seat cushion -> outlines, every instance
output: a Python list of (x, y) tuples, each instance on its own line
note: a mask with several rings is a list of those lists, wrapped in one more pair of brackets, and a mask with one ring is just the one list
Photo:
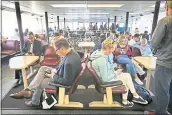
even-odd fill
[(16, 53), (16, 51), (12, 50), (4, 50), (0, 53), (2, 54), (9, 55)]
[(54, 59), (45, 59), (41, 61), (40, 65), (43, 66), (55, 66), (59, 64), (60, 60)]
[[(112, 93), (115, 94), (122, 94), (127, 92), (125, 91), (127, 91), (125, 86), (124, 85), (120, 85), (116, 87), (113, 87), (112, 89)], [(106, 94), (106, 88), (96, 86), (95, 89), (96, 87), (97, 91), (99, 91), (101, 93)]]

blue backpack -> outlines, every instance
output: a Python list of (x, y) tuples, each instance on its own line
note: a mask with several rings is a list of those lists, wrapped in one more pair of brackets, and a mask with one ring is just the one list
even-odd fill
[[(142, 86), (138, 85), (134, 83), (133, 83), (136, 91), (138, 95), (142, 97), (144, 99), (148, 101), (148, 105), (149, 104), (152, 102), (152, 98), (150, 93), (147, 89)], [(133, 97), (132, 93), (129, 91), (128, 96), (128, 100), (131, 101), (132, 101)]]

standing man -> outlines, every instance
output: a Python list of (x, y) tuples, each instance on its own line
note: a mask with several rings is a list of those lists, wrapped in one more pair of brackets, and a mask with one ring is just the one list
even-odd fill
[(151, 43), (151, 45), (152, 49), (157, 50), (156, 55), (157, 55), (156, 68), (154, 76), (155, 76), (155, 86), (156, 104), (156, 114), (158, 115), (163, 114), (161, 115), (169, 114), (170, 111), (167, 111), (167, 109), (170, 110), (171, 108), (168, 109), (168, 105), (170, 100), (170, 96), (169, 92), (170, 86), (170, 82), (172, 82), (172, 1), (170, 0), (171, 1), (167, 1), (165, 7), (166, 13), (166, 17), (160, 20), (152, 36)]

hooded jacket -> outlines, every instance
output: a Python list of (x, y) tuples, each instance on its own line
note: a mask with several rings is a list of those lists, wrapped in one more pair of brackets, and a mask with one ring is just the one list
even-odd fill
[(111, 61), (112, 60), (109, 60), (108, 56), (103, 54), (100, 50), (98, 50), (94, 51), (91, 55), (92, 65), (95, 71), (100, 78), (101, 78), (102, 82), (109, 82), (115, 80), (117, 78), (115, 73), (114, 70), (114, 66), (112, 66)]

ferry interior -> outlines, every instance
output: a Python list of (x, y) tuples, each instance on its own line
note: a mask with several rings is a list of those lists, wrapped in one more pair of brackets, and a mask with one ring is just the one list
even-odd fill
[[(1, 83), (1, 113), (4, 114), (120, 114), (132, 115), (137, 114), (150, 114), (154, 111), (156, 103), (155, 102), (155, 83), (154, 72), (156, 63), (156, 59), (155, 55), (143, 57), (139, 51), (134, 52), (133, 48), (130, 59), (134, 59), (145, 72), (145, 78), (143, 79), (138, 75), (143, 84), (141, 85), (148, 93), (151, 99), (150, 103), (142, 104), (134, 103), (134, 107), (126, 107), (122, 106), (122, 99), (123, 87), (122, 83), (117, 83), (117, 85), (106, 83), (108, 84), (103, 84), (101, 80), (92, 67), (90, 58), (91, 54), (94, 50), (94, 47), (99, 43), (102, 36), (107, 40), (113, 31), (118, 35), (122, 34), (126, 35), (127, 33), (131, 37), (135, 35), (136, 33), (142, 35), (146, 33), (149, 37), (146, 42), (150, 45), (151, 36), (159, 20), (166, 16), (165, 9), (165, 1), (153, 1), (155, 0), (147, 1), (118, 1), (114, 0), (108, 1), (91, 1), (93, 0), (73, 1), (60, 0), (54, 1), (49, 0), (33, 1), (9, 1), (1, 1)], [(53, 84), (59, 93), (58, 95), (56, 90), (49, 90), (58, 101), (50, 108), (45, 110), (42, 106), (36, 107), (30, 107), (25, 105), (25, 101), (31, 100), (31, 98), (27, 98), (15, 99), (10, 96), (25, 89), (35, 77), (42, 66), (47, 66), (55, 68), (62, 60), (62, 57), (52, 53), (56, 50), (48, 47), (53, 38), (57, 33), (67, 40), (71, 48), (77, 52), (81, 58), (82, 70), (73, 83), (72, 86), (64, 86)], [(39, 36), (38, 41), (41, 41), (41, 54), (38, 56), (23, 55), (23, 50), (25, 46), (29, 41), (28, 35), (33, 34), (34, 37)], [(16, 79), (17, 74), (16, 73), (17, 70), (21, 70), (22, 82), (20, 85), (18, 79)], [(19, 86), (14, 87), (18, 82)], [(133, 84), (138, 84), (134, 81), (133, 79)], [(113, 63), (118, 63), (114, 61)]]

